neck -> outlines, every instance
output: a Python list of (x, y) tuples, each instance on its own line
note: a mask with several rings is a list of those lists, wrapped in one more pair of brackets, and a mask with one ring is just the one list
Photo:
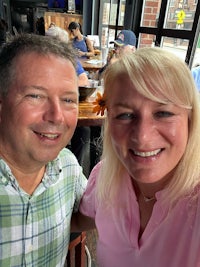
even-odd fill
[(138, 183), (133, 180), (132, 181), (132, 182), (136, 195), (139, 200), (139, 198), (143, 199), (144, 202), (150, 202), (154, 200), (156, 200), (155, 195), (157, 191), (160, 191), (156, 189), (158, 188), (154, 188), (153, 189), (152, 184), (144, 184)]
[(42, 168), (36, 171), (31, 172), (26, 172), (19, 170), (21, 169), (13, 168), (11, 166), (11, 170), (13, 174), (18, 182), (20, 187), (27, 193), (31, 195), (33, 193), (40, 183), (41, 182), (44, 175), (45, 170), (45, 166), (42, 167)]
[(83, 39), (83, 35), (81, 33), (77, 35), (77, 37), (80, 41), (81, 40)]

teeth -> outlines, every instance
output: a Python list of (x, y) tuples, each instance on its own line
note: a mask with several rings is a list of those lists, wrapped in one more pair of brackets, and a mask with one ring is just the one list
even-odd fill
[(46, 137), (50, 139), (54, 139), (58, 137), (58, 135), (56, 134), (39, 134), (43, 137)]
[(141, 157), (148, 157), (157, 155), (161, 150), (162, 149), (157, 149), (157, 150), (145, 152), (134, 151), (134, 154)]

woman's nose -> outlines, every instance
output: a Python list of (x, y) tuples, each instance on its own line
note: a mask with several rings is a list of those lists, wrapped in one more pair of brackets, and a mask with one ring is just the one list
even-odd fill
[(132, 133), (132, 141), (134, 138), (137, 142), (141, 143), (144, 143), (150, 141), (152, 138), (153, 133), (155, 129), (155, 125), (153, 121), (153, 119), (148, 117), (149, 118), (140, 118), (135, 124), (134, 122)]

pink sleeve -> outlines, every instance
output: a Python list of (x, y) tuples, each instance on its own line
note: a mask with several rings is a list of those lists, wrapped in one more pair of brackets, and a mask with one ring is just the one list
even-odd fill
[(87, 185), (86, 190), (83, 195), (80, 205), (79, 209), (81, 213), (90, 217), (95, 218), (96, 212), (96, 182), (99, 172), (101, 166), (101, 162), (99, 162), (93, 169), (89, 177)]

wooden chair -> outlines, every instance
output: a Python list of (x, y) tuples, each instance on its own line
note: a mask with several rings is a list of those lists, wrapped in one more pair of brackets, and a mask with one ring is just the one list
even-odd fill
[(67, 265), (65, 263), (65, 266), (70, 267), (85, 267), (87, 262), (85, 249), (86, 241), (86, 232), (83, 232), (79, 233), (72, 233), (70, 238), (70, 242), (68, 250), (68, 253), (66, 261)]

